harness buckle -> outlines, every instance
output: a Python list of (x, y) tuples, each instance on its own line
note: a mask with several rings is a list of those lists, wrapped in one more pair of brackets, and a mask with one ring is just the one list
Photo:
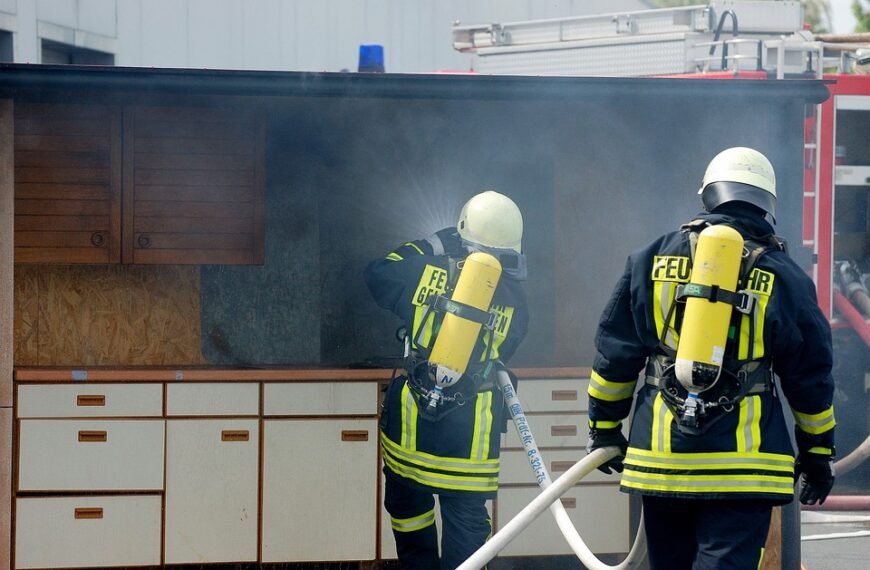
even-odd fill
[(745, 290), (737, 293), (737, 301), (734, 305), (735, 309), (741, 313), (748, 315), (753, 312), (758, 301), (758, 294), (749, 292)]

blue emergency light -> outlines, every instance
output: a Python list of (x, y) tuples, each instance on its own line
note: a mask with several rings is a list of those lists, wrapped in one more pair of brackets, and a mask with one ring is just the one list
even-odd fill
[(359, 48), (359, 55), (358, 72), (377, 72), (382, 73), (385, 71), (384, 64), (384, 53), (382, 45), (374, 44), (362, 44)]

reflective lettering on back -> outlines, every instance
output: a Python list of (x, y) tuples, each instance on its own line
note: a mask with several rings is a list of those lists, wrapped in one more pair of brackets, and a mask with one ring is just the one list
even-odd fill
[(746, 280), (746, 290), (763, 295), (769, 296), (772, 292), (774, 281), (774, 274), (770, 272), (754, 268), (750, 273)]
[(664, 281), (686, 283), (689, 281), (690, 273), (689, 258), (681, 256), (655, 256), (652, 271), (651, 279), (654, 281)]
[(435, 295), (444, 293), (447, 289), (448, 275), (447, 270), (439, 267), (427, 264), (423, 272), (412, 300), (412, 303), (417, 306), (424, 306), (430, 295)]

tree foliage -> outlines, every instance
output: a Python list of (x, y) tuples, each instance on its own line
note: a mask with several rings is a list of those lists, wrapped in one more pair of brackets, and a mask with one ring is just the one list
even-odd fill
[(855, 32), (870, 32), (870, 4), (864, 0), (853, 0), (852, 7), (852, 11), (856, 20), (856, 25)]

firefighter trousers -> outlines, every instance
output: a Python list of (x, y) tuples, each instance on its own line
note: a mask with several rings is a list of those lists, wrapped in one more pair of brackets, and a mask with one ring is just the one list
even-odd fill
[(491, 533), (491, 522), (486, 506), (486, 499), (469, 493), (458, 495), (439, 495), (439, 504), (442, 525), (441, 554), (439, 558), (438, 534), (435, 524), (435, 499), (433, 494), (404, 484), (396, 476), (386, 473), (384, 505), (390, 516), (399, 560), (402, 568), (409, 570), (453, 570), (484, 544)]
[(697, 499), (680, 499), (643, 496), (643, 514), (648, 546), (649, 561), (651, 570), (756, 570), (760, 568), (771, 519), (772, 507), (769, 502), (732, 499), (715, 500)]

